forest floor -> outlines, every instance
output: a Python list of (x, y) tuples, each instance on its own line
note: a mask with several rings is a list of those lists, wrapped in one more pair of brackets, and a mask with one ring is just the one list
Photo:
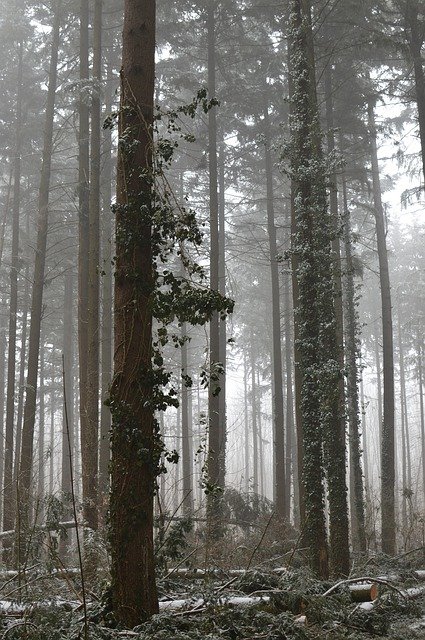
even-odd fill
[[(397, 560), (375, 557), (354, 567), (349, 581), (317, 581), (299, 561), (297, 568), (277, 566), (270, 558), (267, 570), (262, 562), (254, 568), (236, 570), (214, 566), (215, 570), (184, 568), (176, 561), (171, 569), (162, 570), (158, 580), (160, 613), (144, 624), (131, 630), (117, 628), (111, 615), (107, 589), (87, 590), (88, 614), (85, 618), (81, 601), (81, 586), (78, 570), (64, 571), (38, 564), (27, 570), (24, 578), (11, 572), (1, 575), (0, 602), (0, 638), (10, 640), (21, 638), (36, 640), (116, 640), (120, 639), (157, 640), (307, 640), (319, 639), (340, 640), (363, 640), (380, 637), (395, 640), (425, 640), (425, 572), (417, 571), (425, 566), (423, 549)], [(352, 585), (356, 579), (369, 589), (372, 582), (375, 586), (374, 602), (355, 602)]]

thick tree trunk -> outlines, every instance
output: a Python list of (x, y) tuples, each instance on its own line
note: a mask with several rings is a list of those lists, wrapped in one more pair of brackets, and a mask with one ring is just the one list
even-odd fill
[(272, 300), (272, 357), (273, 373), (272, 377), (273, 391), (273, 448), (274, 478), (274, 497), (276, 514), (280, 519), (288, 518), (287, 506), (285, 502), (286, 492), (285, 463), (285, 444), (284, 421), (282, 357), (280, 311), (280, 296), (277, 243), (275, 221), (273, 182), (273, 166), (271, 153), (270, 124), (267, 101), (264, 107), (264, 132), (267, 208), (267, 225), (269, 244), (271, 278)]
[(17, 94), (16, 107), (16, 146), (14, 162), (12, 241), (12, 250), (10, 274), (10, 291), (9, 314), (7, 383), (6, 406), (5, 439), (4, 463), (3, 504), (3, 530), (9, 530), (14, 528), (14, 504), (16, 493), (13, 483), (14, 424), (15, 402), (16, 341), (18, 290), (19, 254), (19, 227), (21, 183), (22, 111), (23, 77), (23, 44), (22, 39), (18, 44)]
[(41, 324), (48, 227), (49, 199), (53, 140), (54, 114), (57, 79), (57, 73), (60, 32), (60, 3), (56, 2), (54, 11), (51, 54), (49, 76), (43, 149), (39, 194), (38, 223), (31, 306), (31, 320), (29, 337), (28, 368), (22, 437), (22, 442), (18, 482), (19, 492), (20, 530), (25, 534), (25, 529), (29, 524), (29, 513), (34, 440), (34, 429), (35, 423)]
[(332, 569), (335, 574), (347, 575), (349, 570), (347, 491), (345, 477), (345, 438), (341, 431), (340, 398), (339, 388), (341, 375), (337, 338), (334, 300), (330, 294), (334, 286), (330, 243), (332, 234), (330, 216), (327, 208), (326, 173), (323, 163), (316, 91), (314, 54), (309, 1), (295, 0), (291, 4), (292, 13), (291, 36), (291, 73), (293, 88), (291, 99), (291, 170), (294, 188), (295, 218), (294, 251), (297, 255), (298, 307), (298, 343), (301, 377), (301, 403), (303, 438), (303, 471), (305, 510), (305, 538), (310, 549), (312, 568), (323, 577), (328, 574), (322, 467), (326, 470), (329, 500), (330, 542)]
[[(113, 424), (112, 431), (111, 485), (110, 506), (111, 584), (113, 611), (117, 621), (131, 628), (158, 611), (153, 548), (153, 502), (156, 471), (155, 424), (152, 405), (152, 382), (148, 375), (152, 370), (152, 323), (153, 263), (151, 239), (152, 181), (152, 145), (156, 4), (154, 0), (125, 0), (123, 39), (123, 58), (121, 74), (121, 103), (119, 129), (120, 137), (125, 134), (130, 141), (131, 155), (126, 146), (120, 145), (118, 153), (118, 175), (117, 180), (115, 301), (114, 306), (115, 336), (114, 374), (110, 397)], [(146, 210), (146, 216), (140, 216), (140, 210)]]
[(384, 410), (383, 415), (381, 453), (381, 505), (382, 527), (382, 550), (389, 555), (394, 555), (396, 550), (395, 529), (395, 461), (394, 384), (393, 337), (391, 294), (383, 205), (382, 205), (380, 181), (377, 151), (376, 132), (374, 113), (374, 103), (369, 101), (368, 110), (368, 119), (370, 134), (374, 208), (376, 228), (380, 279), (382, 313), (383, 343)]

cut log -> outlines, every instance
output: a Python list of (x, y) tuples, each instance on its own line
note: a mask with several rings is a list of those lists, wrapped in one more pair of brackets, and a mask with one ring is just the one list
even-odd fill
[(369, 583), (365, 584), (353, 584), (349, 586), (350, 595), (353, 602), (365, 602), (374, 601), (379, 595), (379, 585), (376, 583)]

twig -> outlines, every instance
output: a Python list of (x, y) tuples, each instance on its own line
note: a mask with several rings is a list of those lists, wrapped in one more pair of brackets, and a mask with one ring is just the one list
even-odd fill
[(248, 571), (252, 563), (254, 557), (257, 551), (260, 547), (263, 541), (268, 529), (275, 514), (276, 513), (272, 512), (270, 517), (262, 534), (258, 543), (254, 549), (251, 555), (247, 566), (246, 569)]
[[(275, 514), (273, 511), (265, 527), (261, 536), (250, 557), (247, 565), (245, 570), (248, 571), (251, 566), (255, 554), (261, 545), (263, 541), (267, 531)], [(236, 581), (240, 576), (236, 576), (230, 580), (216, 590), (217, 593), (222, 591), (228, 587)]]
[(68, 456), (70, 471), (70, 476), (71, 494), (73, 511), (76, 533), (76, 538), (81, 579), (82, 594), (84, 617), (84, 636), (85, 640), (89, 640), (88, 620), (86, 596), (83, 565), (82, 555), (79, 532), (77, 512), (75, 495), (72, 453), (68, 414), (66, 388), (65, 365), (65, 359), (62, 353), (62, 367), (63, 389), (63, 395), (65, 419), (67, 437), (68, 451)]
[(198, 551), (198, 548), (196, 547), (172, 569), (168, 572), (166, 576), (163, 578), (164, 580), (168, 578), (185, 562), (193, 555)]
[(31, 627), (37, 631), (39, 629), (38, 628), (35, 624), (25, 621), (21, 622), (17, 622), (6, 630), (3, 635), (2, 638), (6, 638), (6, 637), (9, 632), (17, 627)]

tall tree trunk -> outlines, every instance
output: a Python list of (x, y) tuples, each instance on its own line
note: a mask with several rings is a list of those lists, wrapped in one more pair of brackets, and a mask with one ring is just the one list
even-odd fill
[(11, 530), (14, 525), (14, 502), (16, 493), (13, 484), (14, 423), (15, 407), (16, 342), (18, 291), (19, 254), (19, 227), (21, 184), (22, 115), (23, 73), (23, 44), (22, 39), (18, 44), (17, 96), (16, 103), (16, 144), (14, 164), (13, 209), (12, 234), (12, 250), (10, 276), (10, 292), (9, 315), (8, 344), (7, 391), (6, 400), (5, 446), (4, 455), (3, 511), (3, 530)]
[[(223, 490), (225, 486), (226, 460), (227, 425), (226, 390), (227, 345), (226, 318), (224, 317), (219, 319), (219, 361), (222, 366), (222, 371), (220, 379), (219, 410), (220, 432), (219, 465), (219, 485)], [(218, 291), (224, 297), (226, 294), (226, 268), (225, 264), (226, 254), (225, 230), (225, 144), (222, 140), (220, 147), (218, 175), (219, 188), (218, 201), (219, 240)]]
[[(192, 477), (191, 434), (189, 430), (189, 396), (191, 392), (189, 387), (185, 380), (185, 376), (190, 376), (190, 372), (188, 362), (188, 345), (186, 340), (181, 347), (181, 365), (182, 375), (181, 398), (181, 420), (182, 442), (182, 467), (183, 481), (182, 485), (183, 491), (183, 502), (182, 504), (184, 516), (190, 516), (193, 512), (193, 496)], [(181, 330), (183, 340), (187, 335), (187, 325), (183, 322)]]
[(45, 468), (46, 460), (44, 443), (45, 445), (45, 357), (45, 345), (44, 332), (42, 331), (40, 339), (40, 352), (39, 375), (39, 409), (38, 432), (38, 483), (37, 498), (39, 506), (37, 510), (39, 523), (43, 523), (44, 510), (42, 506), (44, 501), (45, 493)]
[(381, 456), (382, 440), (383, 414), (382, 389), (381, 362), (380, 351), (380, 347), (378, 333), (379, 332), (375, 331), (374, 339), (375, 359), (375, 364), (377, 380), (377, 399), (378, 421), (378, 434), (379, 444), (378, 448), (379, 464), (379, 469), (381, 474), (382, 464)]
[(364, 392), (363, 376), (360, 372), (360, 396), (361, 418), (362, 441), (363, 459), (364, 476), (365, 494), (365, 498), (367, 502), (369, 495), (370, 490), (369, 469), (369, 446), (367, 440), (366, 410)]
[[(4, 432), (5, 422), (4, 424), (5, 416), (5, 384), (6, 380), (5, 373), (5, 365), (4, 360), (0, 363), (0, 487), (2, 482), (4, 471)], [(6, 337), (5, 328), (1, 321), (0, 328), (0, 353), (6, 354)], [(3, 506), (2, 501), (0, 501), (0, 522), (2, 522), (2, 516)]]
[[(20, 340), (21, 344), (19, 371), (18, 394), (18, 402), (16, 423), (15, 446), (15, 450), (13, 476), (14, 487), (16, 488), (19, 471), (20, 455), (22, 436), (22, 428), (25, 391), (25, 374), (27, 359), (27, 337), (28, 325), (29, 303), (29, 286), (30, 282), (29, 263), (27, 263), (24, 276), (25, 282), (24, 288), (23, 303), (22, 319), (21, 336)], [(29, 216), (27, 216), (27, 237), (29, 237)]]
[(418, 368), (418, 384), (419, 390), (420, 412), (420, 422), (421, 444), (422, 472), (422, 476), (423, 494), (425, 497), (425, 413), (424, 404), (423, 381), (422, 353), (422, 345), (420, 341), (417, 348)]
[(36, 248), (31, 306), (31, 320), (29, 338), (28, 367), (20, 465), (20, 470), (18, 482), (19, 492), (20, 528), (23, 533), (29, 524), (29, 511), (34, 442), (34, 430), (36, 410), (37, 385), (40, 345), (40, 338), (45, 270), (49, 207), (49, 200), (53, 139), (54, 115), (57, 80), (57, 70), (60, 35), (60, 2), (57, 2), (54, 9), (51, 52), (46, 111), (46, 115), (39, 194), (38, 221)]
[[(102, 247), (103, 252), (102, 259), (102, 269), (103, 273), (102, 286), (102, 302), (101, 379), (102, 398), (100, 436), (99, 467), (99, 487), (101, 496), (108, 494), (109, 482), (110, 438), (111, 416), (108, 406), (105, 402), (109, 395), (112, 372), (112, 342), (113, 338), (112, 319), (113, 295), (112, 270), (113, 244), (112, 213), (112, 129), (106, 128), (104, 136), (104, 150), (103, 187), (102, 191), (103, 199), (102, 234), (103, 238)], [(111, 89), (110, 85), (113, 77), (111, 60), (108, 65), (107, 77), (108, 83), (106, 113), (110, 114), (112, 108)]]
[(79, 367), (80, 429), (83, 500), (83, 514), (86, 525), (92, 529), (96, 529), (97, 523), (97, 514), (95, 506), (92, 500), (95, 493), (97, 468), (93, 474), (92, 453), (93, 446), (88, 415), (88, 360), (89, 340), (88, 336), (89, 280), (89, 240), (90, 236), (89, 211), (90, 190), (89, 186), (90, 164), (89, 142), (90, 130), (90, 110), (87, 103), (86, 92), (89, 79), (89, 3), (85, 0), (80, 1), (80, 15), (79, 74), (80, 74), (79, 125), (78, 137), (79, 153), (78, 161), (79, 167), (79, 244), (78, 267), (78, 333)]
[(283, 294), (284, 310), (285, 352), (286, 388), (286, 477), (286, 492), (285, 503), (288, 521), (290, 517), (291, 479), (293, 490), (293, 515), (295, 527), (300, 528), (299, 501), (298, 468), (297, 459), (296, 440), (294, 416), (293, 379), (292, 340), (291, 309), (289, 283), (289, 275), (285, 273)]
[(249, 493), (250, 475), (250, 444), (248, 406), (248, 366), (246, 353), (244, 349), (244, 418), (244, 437), (245, 435), (244, 444), (245, 444), (244, 451), (244, 467), (245, 465), (244, 476), (245, 481), (244, 488), (246, 493)]
[(112, 442), (110, 510), (111, 580), (112, 601), (115, 620), (131, 628), (158, 611), (153, 548), (153, 501), (156, 469), (153, 463), (155, 459), (155, 423), (152, 405), (152, 389), (150, 378), (140, 373), (152, 371), (152, 322), (153, 264), (150, 217), (139, 216), (141, 208), (152, 211), (152, 139), (155, 56), (155, 14), (156, 4), (154, 0), (125, 0), (121, 81), (121, 104), (118, 134), (130, 137), (131, 156), (122, 144), (118, 151), (118, 164), (116, 219), (116, 258), (114, 314), (115, 326), (114, 378), (111, 386), (110, 403), (112, 414)]
[(304, 485), (305, 515), (304, 527), (306, 540), (310, 550), (311, 565), (315, 572), (324, 577), (328, 575), (328, 560), (325, 523), (322, 465), (325, 469), (328, 483), (331, 563), (334, 574), (349, 575), (349, 561), (347, 493), (345, 477), (345, 439), (341, 431), (340, 400), (339, 388), (341, 375), (334, 302), (331, 293), (334, 287), (331, 248), (331, 221), (327, 207), (326, 174), (321, 151), (321, 136), (318, 117), (310, 2), (304, 0), (294, 0), (291, 4), (291, 76), (293, 85), (291, 99), (291, 148), (290, 166), (294, 189), (295, 217), (294, 251), (298, 261), (296, 277), (298, 284), (297, 316), (298, 320), (298, 341), (301, 377), (301, 408), (304, 452), (302, 467)]
[(404, 531), (407, 532), (411, 523), (412, 499), (413, 495), (412, 486), (411, 461), (411, 456), (410, 441), (406, 395), (405, 365), (400, 312), (399, 308), (398, 319), (398, 339), (399, 361), (400, 389), (400, 413), (401, 421), (402, 443), (404, 446), (404, 450), (402, 458), (402, 475), (403, 479), (402, 496), (402, 508), (406, 526)]
[(257, 412), (257, 405), (258, 401), (257, 396), (256, 373), (254, 346), (254, 337), (251, 335), (251, 405), (252, 427), (253, 451), (253, 492), (256, 496), (259, 492), (258, 469), (258, 435)]
[[(64, 298), (63, 343), (63, 351), (65, 378), (64, 387), (67, 404), (67, 415), (63, 412), (62, 423), (62, 453), (61, 476), (61, 487), (64, 495), (70, 496), (72, 490), (71, 481), (71, 459), (73, 456), (74, 440), (75, 436), (74, 431), (74, 397), (73, 364), (74, 359), (73, 346), (73, 307), (74, 277), (70, 269), (65, 275)], [(68, 430), (69, 432), (69, 443), (68, 440)]]
[(361, 462), (360, 415), (358, 382), (359, 376), (358, 365), (359, 349), (358, 338), (359, 330), (356, 306), (356, 292), (354, 278), (354, 267), (352, 249), (351, 217), (348, 205), (347, 190), (345, 176), (343, 176), (343, 191), (344, 213), (343, 238), (346, 265), (345, 282), (345, 302), (346, 324), (345, 337), (347, 381), (347, 409), (349, 429), (349, 443), (351, 514), (351, 527), (353, 548), (362, 552), (366, 552), (365, 513), (364, 491)]
[(271, 152), (270, 124), (267, 100), (263, 110), (264, 127), (266, 183), (267, 205), (267, 225), (269, 244), (271, 278), (272, 298), (272, 355), (273, 373), (272, 377), (273, 391), (273, 445), (274, 479), (275, 483), (274, 490), (274, 496), (276, 515), (281, 519), (288, 518), (288, 514), (286, 502), (285, 453), (284, 415), (283, 392), (282, 355), (280, 313), (280, 296), (277, 243), (275, 221), (273, 182), (273, 168)]
[(379, 265), (381, 295), (383, 338), (383, 367), (384, 389), (384, 403), (381, 450), (381, 505), (382, 527), (382, 550), (389, 555), (394, 555), (396, 550), (395, 529), (395, 436), (394, 413), (394, 372), (393, 349), (393, 334), (390, 279), (389, 274), (384, 214), (381, 196), (381, 191), (377, 151), (376, 128), (374, 114), (374, 104), (371, 100), (368, 105), (368, 121), (370, 134), (373, 192), (374, 207)]
[(91, 103), (91, 144), (89, 210), (89, 253), (88, 268), (89, 272), (88, 303), (88, 343), (87, 366), (87, 431), (84, 444), (85, 454), (85, 465), (83, 477), (87, 476), (85, 499), (85, 516), (88, 526), (96, 530), (98, 524), (98, 488), (99, 414), (99, 353), (100, 349), (99, 302), (100, 228), (100, 171), (101, 149), (101, 103), (102, 69), (102, 0), (94, 0), (93, 35), (93, 70), (92, 77), (93, 87)]
[[(214, 311), (210, 323), (210, 361), (209, 408), (208, 459), (207, 467), (208, 471), (208, 481), (211, 486), (221, 489), (220, 482), (222, 476), (220, 469), (221, 448), (224, 442), (223, 433), (223, 427), (220, 414), (220, 392), (222, 376), (218, 374), (217, 368), (220, 364), (220, 327), (219, 314)], [(209, 181), (210, 244), (210, 288), (214, 291), (219, 291), (219, 223), (218, 188), (217, 135), (217, 126), (216, 109), (209, 110), (208, 129)], [(216, 53), (215, 16), (216, 0), (208, 0), (206, 18), (208, 49), (208, 92), (211, 99), (216, 96)], [(214, 490), (208, 493), (207, 502), (208, 534), (211, 539), (217, 538), (221, 531), (221, 491)]]

